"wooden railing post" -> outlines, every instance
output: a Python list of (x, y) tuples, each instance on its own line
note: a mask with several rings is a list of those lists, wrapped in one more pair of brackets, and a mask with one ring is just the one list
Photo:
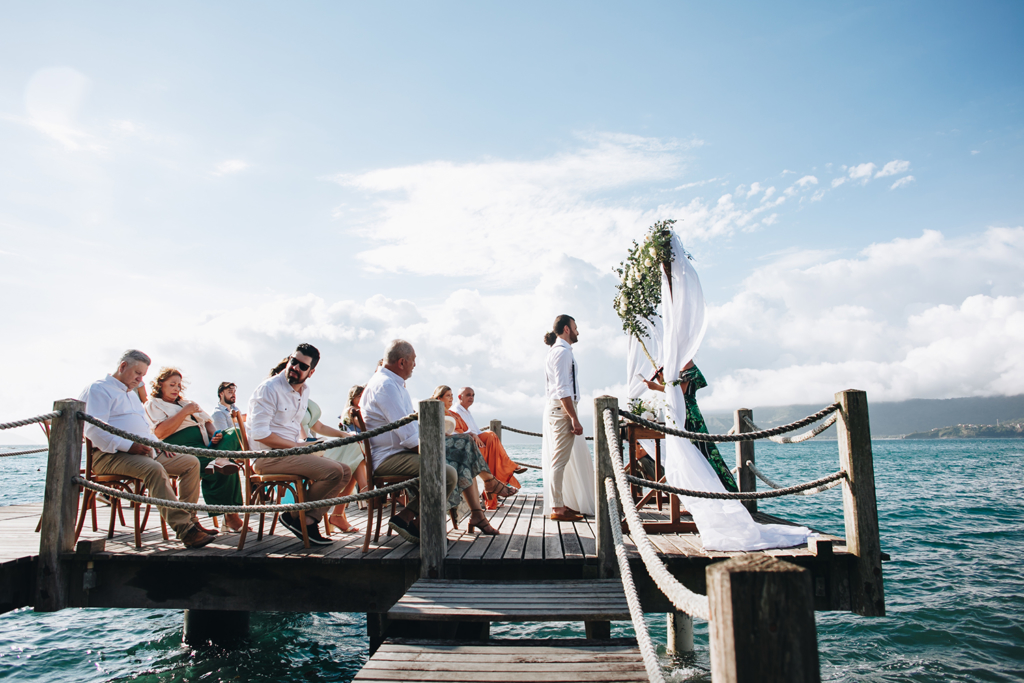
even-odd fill
[[(620, 524), (620, 520), (610, 520), (604, 484), (605, 478), (611, 477), (614, 481), (613, 467), (623, 467), (621, 462), (612, 462), (610, 445), (607, 438), (604, 420), (604, 410), (611, 410), (615, 423), (618, 424), (618, 405), (617, 398), (610, 396), (602, 396), (595, 399), (594, 408), (594, 450), (595, 460), (596, 540), (598, 560), (598, 578), (618, 578), (618, 569), (611, 527), (611, 523)], [(627, 500), (620, 504), (632, 503)], [(615, 436), (618, 440), (618, 429)]]
[(885, 616), (885, 607), (880, 542), (867, 397), (865, 391), (847, 390), (835, 394), (835, 400), (841, 404), (837, 426), (841, 469), (847, 472), (848, 478), (843, 481), (843, 502), (847, 550), (857, 558), (851, 567), (850, 586), (852, 611), (863, 616)]
[(444, 407), (441, 401), (430, 399), (419, 402), (420, 475), (419, 492), (419, 509), (421, 578), (444, 579), (444, 565), (447, 547), (446, 521), (447, 515), (447, 500), (445, 482), (445, 442)]
[(712, 680), (716, 683), (816, 683), (820, 680), (811, 574), (808, 570), (767, 555), (746, 554), (707, 566), (706, 572), (707, 593), (710, 605), (709, 633)]
[(500, 442), (502, 439), (502, 420), (492, 419), (490, 422), (490, 431), (495, 434)]
[[(755, 492), (757, 487), (757, 480), (752, 470), (746, 465), (747, 461), (755, 462), (755, 446), (753, 441), (741, 441), (736, 443), (736, 464), (739, 469), (736, 476), (739, 492)], [(747, 433), (755, 430), (746, 421), (753, 422), (751, 409), (742, 408), (735, 411), (734, 418), (734, 428), (737, 433)], [(750, 513), (757, 512), (757, 500), (752, 500), (741, 501)]]
[(76, 516), (80, 489), (72, 480), (80, 472), (84, 424), (76, 414), (85, 409), (85, 403), (69, 399), (54, 402), (54, 410), (62, 413), (51, 422), (50, 442), (44, 492), (44, 503), (41, 521), (40, 546), (37, 570), (37, 588), (34, 607), (35, 611), (44, 612), (58, 611), (68, 606), (69, 580), (61, 563), (61, 555), (74, 550)]

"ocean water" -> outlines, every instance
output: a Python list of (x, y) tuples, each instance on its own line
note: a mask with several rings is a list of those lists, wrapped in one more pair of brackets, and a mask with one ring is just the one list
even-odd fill
[[(893, 557), (884, 566), (888, 617), (868, 619), (847, 613), (818, 612), (816, 616), (823, 681), (1024, 681), (1024, 482), (1024, 443), (1018, 440), (878, 441), (873, 443), (883, 549)], [(238, 650), (194, 649), (181, 644), (181, 612), (152, 610), (67, 610), (54, 614), (36, 614), (26, 609), (0, 616), (0, 679), (7, 681), (350, 681), (368, 656), (363, 614), (253, 614), (248, 646)], [(790, 484), (814, 479), (839, 469), (835, 441), (786, 445), (758, 442), (758, 466), (779, 483)], [(762, 501), (761, 509), (842, 536), (841, 495), (838, 488), (819, 495)], [(9, 505), (41, 498), (44, 455), (0, 459), (0, 504)], [(670, 682), (710, 680), (706, 623), (695, 622), (696, 653), (662, 660)], [(494, 624), (493, 637), (583, 637), (581, 624)], [(538, 463), (540, 454), (537, 446), (511, 446), (512, 458)], [(648, 614), (648, 625), (656, 641), (665, 642), (664, 617)], [(521, 479), (526, 490), (539, 490), (540, 476), (533, 470)], [(615, 623), (612, 635), (633, 635), (630, 623)], [(722, 450), (731, 462), (732, 446)]]

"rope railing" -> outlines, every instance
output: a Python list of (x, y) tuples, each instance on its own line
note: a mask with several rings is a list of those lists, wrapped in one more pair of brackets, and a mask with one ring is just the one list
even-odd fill
[(828, 476), (806, 483), (769, 491), (753, 492), (719, 492), (699, 491), (679, 488), (629, 475), (624, 475), (627, 481), (645, 488), (654, 489), (686, 497), (711, 499), (758, 500), (779, 497), (796, 494), (826, 484), (844, 479), (848, 476), (845, 471), (841, 470)]
[[(648, 631), (640, 601), (636, 589), (623, 540), (621, 526), (613, 522), (611, 528), (617, 561), (622, 585), (638, 645), (649, 679), (651, 683), (665, 683), (659, 661)], [(622, 519), (615, 493), (615, 484), (611, 478), (605, 478), (604, 483), (610, 520)]]
[(78, 412), (79, 418), (107, 432), (145, 446), (163, 451), (213, 458), (223, 457), (252, 459), (282, 457), (315, 453), (362, 441), (396, 429), (418, 419), (418, 415), (414, 413), (389, 424), (354, 435), (295, 448), (253, 451), (232, 451), (193, 447), (170, 444), (161, 441), (145, 438), (112, 426), (83, 412)]
[[(690, 615), (706, 620), (710, 619), (710, 612), (708, 598), (691, 591), (680, 583), (667, 569), (658, 557), (657, 552), (646, 533), (634, 506), (626, 504), (623, 509), (631, 536), (649, 574), (663, 594), (680, 610)], [(611, 467), (620, 499), (626, 499), (630, 496), (625, 474), (620, 467), (616, 467), (614, 463), (622, 461), (622, 453), (619, 445), (616, 421), (611, 410), (605, 410), (604, 415), (605, 428), (613, 466)], [(610, 516), (613, 536), (620, 516)]]
[[(833, 413), (830, 417), (820, 424), (808, 431), (791, 437), (785, 436), (773, 436), (767, 437), (772, 441), (779, 444), (798, 443), (806, 441), (814, 438), (836, 423), (838, 419), (838, 413)], [(744, 420), (745, 424), (756, 432), (761, 429), (748, 417), (744, 416)]]
[(388, 495), (393, 492), (418, 485), (419, 477), (400, 482), (389, 486), (346, 496), (328, 499), (308, 501), (298, 503), (271, 505), (213, 505), (155, 498), (150, 496), (141, 495), (105, 486), (85, 479), (80, 476), (72, 477), (73, 484), (110, 496), (130, 500), (138, 503), (173, 509), (217, 514), (244, 513), (253, 514), (298, 511), (303, 511), (325, 507), (331, 507), (361, 500)]
[(9, 457), (25, 455), (39, 453), (48, 451), (49, 447), (42, 447), (38, 448), (25, 450), (5, 451), (0, 450), (0, 458), (5, 457)]
[[(785, 487), (777, 484), (766, 476), (756, 467), (752, 461), (747, 460), (746, 465), (760, 480), (773, 489), (782, 491)], [(805, 495), (803, 496), (815, 495), (839, 485), (842, 480), (842, 476), (826, 484), (798, 492), (794, 495)]]
[[(524, 435), (536, 437), (543, 438), (543, 434), (541, 433), (531, 432), (510, 427), (503, 424), (502, 429), (504, 432), (505, 430)], [(594, 436), (584, 436), (585, 440), (593, 440)]]
[(626, 419), (653, 430), (687, 439), (692, 441), (713, 442), (729, 442), (752, 441), (790, 432), (818, 421), (841, 408), (839, 403), (834, 403), (813, 414), (789, 424), (753, 432), (724, 434), (710, 434), (673, 429), (661, 424), (644, 419), (630, 412), (620, 409), (619, 414)]
[(4, 423), (0, 423), (0, 430), (6, 430), (42, 422), (53, 419), (61, 415), (61, 411), (55, 411), (30, 418)]

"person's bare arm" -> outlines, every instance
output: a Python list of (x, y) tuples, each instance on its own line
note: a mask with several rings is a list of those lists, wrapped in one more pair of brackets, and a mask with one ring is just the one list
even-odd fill
[(339, 430), (322, 424), (322, 421), (317, 421), (311, 428), (314, 433), (321, 435), (332, 436), (336, 438), (340, 438), (348, 436), (348, 434)]
[(575, 435), (581, 435), (583, 432), (583, 427), (579, 420), (571, 398), (565, 397), (560, 399), (560, 401), (566, 414), (570, 417), (572, 424), (572, 430)]

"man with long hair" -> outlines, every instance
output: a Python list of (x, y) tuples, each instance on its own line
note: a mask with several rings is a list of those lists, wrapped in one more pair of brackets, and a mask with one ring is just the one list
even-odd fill
[(581, 513), (566, 506), (563, 497), (563, 482), (565, 470), (572, 457), (575, 439), (584, 432), (578, 417), (576, 406), (580, 396), (576, 365), (571, 346), (578, 341), (579, 334), (576, 322), (570, 315), (562, 314), (555, 319), (552, 329), (545, 334), (544, 341), (550, 347), (545, 364), (545, 381), (547, 405), (546, 418), (553, 434), (550, 459), (550, 471), (545, 471), (545, 494), (549, 499), (551, 511), (550, 519), (558, 521), (579, 521), (583, 519)]

